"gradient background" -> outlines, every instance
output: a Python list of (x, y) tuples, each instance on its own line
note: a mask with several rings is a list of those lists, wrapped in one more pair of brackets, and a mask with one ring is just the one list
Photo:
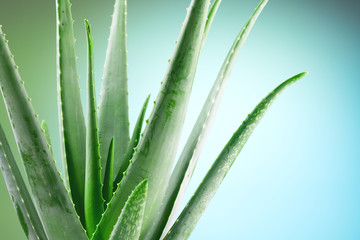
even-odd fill
[[(273, 106), (255, 131), (225, 179), (221, 187), (189, 239), (360, 239), (360, 104), (359, 66), (360, 60), (360, 2), (356, 0), (304, 0), (300, 1), (270, 0), (255, 26), (238, 59), (227, 87), (214, 124), (186, 197), (188, 199), (222, 148), (245, 117), (262, 98), (278, 84), (289, 77), (303, 71), (310, 71), (309, 75), (286, 91)], [(56, 159), (60, 159), (56, 95), (56, 62), (55, 1), (0, 0), (0, 19), (29, 95), (38, 114), (49, 123)], [(130, 121), (134, 123), (142, 103), (149, 92), (155, 98), (185, 15), (189, 0), (130, 0), (128, 4), (128, 44)], [(221, 6), (200, 59), (180, 148), (184, 143), (231, 44), (238, 32), (256, 7), (258, 0), (224, 0)], [(99, 91), (113, 5), (113, 1), (72, 0), (77, 42), (78, 68), (83, 101), (85, 103), (86, 45), (83, 19), (87, 17), (92, 25), (95, 45), (96, 86)], [(2, 178), (0, 178), (0, 239), (25, 239)], [(1, 97), (0, 104), (0, 121), (16, 153), (16, 148), (3, 102)]]

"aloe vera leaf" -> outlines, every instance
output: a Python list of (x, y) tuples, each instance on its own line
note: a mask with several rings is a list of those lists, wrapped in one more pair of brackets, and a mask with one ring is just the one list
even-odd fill
[(106, 168), (105, 172), (103, 188), (102, 190), (103, 192), (103, 197), (105, 201), (105, 206), (111, 199), (113, 191), (113, 181), (112, 183), (113, 176), (113, 172), (114, 152), (114, 138), (112, 138), (109, 148), (109, 152), (107, 156)]
[(53, 155), (53, 151), (51, 141), (50, 135), (47, 123), (43, 120), (41, 123), (41, 128), (43, 132), (47, 143), (50, 150), (52, 157)]
[(87, 36), (88, 44), (88, 95), (87, 102), (88, 106), (86, 146), (86, 161), (85, 184), (85, 201), (84, 205), (85, 213), (85, 219), (88, 236), (91, 236), (94, 232), (104, 210), (104, 201), (102, 197), (102, 192), (101, 169), (100, 162), (99, 143), (96, 113), (96, 104), (94, 84), (94, 62), (93, 43), (91, 31), (91, 27), (86, 19), (85, 24)]
[(204, 35), (202, 40), (201, 49), (204, 47), (206, 40), (210, 30), (212, 24), (216, 14), (220, 5), (222, 0), (215, 0), (212, 5), (208, 14), (208, 16), (204, 31)]
[(11, 151), (4, 132), (0, 124), (0, 166), (5, 182), (13, 204), (23, 229), (27, 238), (31, 240), (36, 239), (46, 240), (47, 237), (39, 216), (37, 212), (27, 188)]
[(139, 115), (135, 126), (133, 132), (129, 145), (121, 165), (114, 182), (114, 188), (116, 189), (117, 184), (121, 181), (124, 172), (125, 172), (129, 165), (129, 163), (132, 158), (134, 153), (134, 149), (135, 149), (139, 142), (143, 123), (144, 121), (146, 111), (150, 97), (150, 95), (148, 95), (148, 96), (142, 107), (141, 111)]
[(35, 205), (42, 221), (46, 233), (49, 239), (87, 239), (85, 232), (76, 213), (72, 202), (61, 178), (57, 170), (38, 120), (29, 100), (18, 71), (3, 34), (0, 29), (0, 82), (1, 90), (11, 123), (16, 142), (23, 162), (33, 195)]
[[(119, 169), (129, 142), (129, 127), (128, 104), (128, 86), (127, 63), (126, 36), (126, 24), (127, 4), (127, 0), (116, 0), (114, 10), (108, 45), (107, 49), (100, 95), (100, 105), (98, 117), (99, 121), (99, 133), (101, 162), (101, 166), (105, 166), (109, 147), (111, 140), (114, 136), (116, 145), (114, 147), (114, 171), (117, 173)], [(102, 176), (104, 176), (105, 167), (102, 170)]]
[(208, 0), (192, 0), (172, 60), (171, 60), (153, 110), (133, 158), (132, 162), (114, 194), (112, 201), (110, 202), (100, 223), (100, 230), (95, 233), (96, 239), (108, 239), (108, 235), (127, 199), (134, 187), (140, 183), (143, 179), (149, 179), (149, 186), (142, 230), (142, 234), (146, 232), (150, 226), (153, 217), (158, 209), (165, 192), (175, 156), (180, 136), (194, 77), (200, 50), (208, 9), (210, 4)]
[(247, 117), (233, 135), (220, 154), (210, 169), (194, 194), (164, 239), (169, 240), (184, 239), (188, 238), (195, 227), (198, 221), (208, 205), (210, 201), (218, 189), (222, 181), (245, 144), (255, 128), (258, 124), (268, 109), (283, 90), (306, 75), (307, 73), (304, 72), (294, 76), (281, 84), (265, 97)]
[[(110, 236), (119, 217), (121, 215), (122, 209), (119, 210), (118, 206), (116, 204), (112, 204), (115, 198), (115, 192), (113, 196), (110, 200), (107, 205), (104, 213), (92, 237), (91, 236), (91, 240), (99, 240), (108, 239)], [(107, 212), (112, 213), (117, 212), (114, 214), (105, 214)], [(132, 164), (132, 160), (130, 160), (130, 167)], [(124, 176), (127, 172), (129, 168), (125, 171)], [(111, 215), (112, 219), (108, 219), (110, 215)], [(103, 223), (110, 223), (113, 225), (105, 224)], [(106, 217), (105, 221), (104, 219), (105, 215)]]
[(78, 84), (78, 78), (76, 66), (75, 43), (73, 29), (73, 20), (71, 14), (71, 5), (69, 0), (57, 0), (57, 55), (58, 89), (59, 119), (60, 138), (62, 147), (62, 154), (64, 169), (65, 182), (71, 194), (77, 212), (84, 225), (84, 195), (85, 173), (85, 144), (86, 138), (85, 123), (80, 96), (80, 92)]
[(109, 240), (130, 240), (128, 239), (134, 240), (139, 239), (145, 206), (148, 187), (148, 180), (146, 179), (139, 184), (134, 190), (130, 196), (124, 207), (111, 235)]
[[(162, 205), (156, 218), (154, 219), (152, 227), (148, 234), (155, 238), (159, 238), (162, 231), (166, 233), (174, 222), (181, 205), (182, 201), (201, 152), (205, 143), (208, 134), (211, 127), (226, 84), (234, 64), (240, 51), (246, 40), (246, 39), (258, 17), (268, 1), (267, 0), (263, 0), (258, 5), (253, 14), (237, 36), (226, 58), (201, 111), (176, 165), (170, 179)], [(217, 5), (215, 0), (213, 7)]]

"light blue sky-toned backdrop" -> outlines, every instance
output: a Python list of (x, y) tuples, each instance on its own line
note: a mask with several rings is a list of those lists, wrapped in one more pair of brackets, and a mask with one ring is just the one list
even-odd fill
[[(242, 121), (258, 102), (279, 83), (291, 76), (303, 71), (310, 71), (309, 75), (286, 91), (271, 108), (247, 143), (192, 235), (190, 239), (341, 239), (360, 239), (360, 107), (360, 85), (359, 81), (360, 53), (360, 2), (353, 0), (336, 1), (332, 0), (304, 0), (300, 1), (270, 0), (252, 31), (238, 59), (227, 87), (214, 124), (186, 197), (188, 199), (222, 148)], [(41, 118), (46, 120), (50, 128), (56, 158), (60, 159), (56, 97), (55, 20), (55, 1), (0, 0), (0, 20), (34, 106)], [(157, 93), (185, 15), (189, 0), (146, 1), (142, 0), (130, 0), (128, 4), (129, 100), (132, 128), (141, 105), (148, 93), (155, 99)], [(231, 44), (235, 37), (258, 3), (258, 0), (223, 0), (199, 62), (180, 149), (184, 143)], [(113, 1), (72, 0), (77, 42), (78, 68), (83, 99), (85, 104), (86, 46), (83, 18), (88, 18), (92, 26), (95, 46), (96, 86), (99, 91), (112, 11)], [(25, 239), (18, 222), (2, 178), (0, 182), (0, 239)], [(0, 99), (0, 120), (10, 141), (14, 143), (2, 99)]]

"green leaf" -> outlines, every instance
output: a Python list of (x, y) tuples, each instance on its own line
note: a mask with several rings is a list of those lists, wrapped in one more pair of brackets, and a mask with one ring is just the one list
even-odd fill
[[(96, 229), (91, 239), (94, 240), (100, 240), (107, 239), (109, 238), (118, 219), (121, 214), (122, 210), (121, 208), (119, 212), (119, 209), (117, 205), (111, 203), (114, 201), (115, 197), (113, 196), (107, 206), (100, 222), (100, 224), (98, 224)], [(111, 222), (111, 225), (107, 224), (103, 224), (106, 223)], [(127, 169), (124, 174), (125, 176), (128, 170), (128, 169)], [(132, 163), (132, 160), (130, 160), (130, 167)], [(108, 212), (108, 214), (105, 213)], [(116, 203), (116, 199), (115, 202)]]
[[(127, 0), (116, 0), (114, 10), (109, 40), (104, 68), (104, 73), (102, 81), (100, 97), (100, 105), (98, 117), (99, 119), (99, 138), (100, 142), (101, 166), (105, 166), (110, 143), (111, 139), (114, 137), (116, 144), (114, 148), (114, 170), (116, 174), (119, 170), (126, 150), (129, 142), (129, 127), (128, 104), (128, 87), (127, 64), (126, 35), (126, 24), (127, 4)], [(104, 176), (105, 167), (102, 170), (102, 176)]]
[(88, 42), (88, 102), (87, 128), (86, 145), (86, 161), (85, 184), (85, 202), (84, 206), (85, 212), (85, 219), (87, 232), (89, 237), (93, 234), (104, 210), (104, 201), (102, 197), (102, 193), (101, 170), (100, 161), (99, 144), (97, 124), (96, 113), (96, 103), (94, 85), (94, 59), (92, 35), (90, 26), (87, 20), (85, 21), (86, 30)]
[(51, 141), (49, 130), (46, 122), (43, 120), (41, 123), (41, 128), (43, 132), (47, 143), (50, 150), (52, 157), (53, 155), (53, 153)]
[(129, 165), (131, 159), (132, 159), (135, 149), (139, 143), (142, 127), (144, 120), (147, 107), (150, 98), (150, 94), (148, 96), (142, 107), (141, 111), (139, 115), (135, 126), (133, 132), (129, 145), (121, 165), (114, 182), (114, 189), (116, 189), (117, 185), (121, 180), (123, 176), (124, 171), (125, 172)]
[(110, 237), (110, 240), (135, 240), (140, 238), (141, 228), (146, 201), (147, 192), (148, 188), (148, 180), (146, 179), (139, 184), (133, 191), (125, 205)]
[[(159, 211), (147, 236), (152, 236), (149, 238), (159, 238), (161, 233), (161, 232), (166, 233), (174, 222), (176, 218), (188, 185), (194, 170), (210, 129), (214, 120), (217, 109), (222, 97), (224, 89), (238, 55), (243, 45), (255, 22), (268, 0), (262, 0), (251, 17), (242, 29), (236, 38), (226, 58), (201, 111), (188, 139), (171, 176), (170, 180), (163, 203)], [(213, 14), (214, 8), (217, 9), (219, 1), (215, 1), (209, 15)]]
[(49, 149), (44, 135), (41, 130), (39, 122), (30, 102), (21, 80), (18, 70), (11, 56), (11, 54), (3, 34), (0, 29), (0, 84), (5, 103), (12, 126), (14, 134), (33, 194), (35, 204), (49, 239), (87, 239), (86, 235), (82, 227), (69, 196), (67, 191), (57, 170)]
[(152, 113), (133, 158), (132, 162), (114, 194), (113, 198), (108, 207), (114, 204), (113, 211), (106, 210), (103, 218), (100, 223), (104, 231), (96, 233), (97, 239), (107, 239), (109, 235), (109, 228), (115, 224), (116, 218), (119, 214), (132, 190), (144, 179), (149, 179), (149, 186), (146, 206), (145, 210), (142, 234), (147, 232), (152, 222), (153, 217), (156, 213), (162, 201), (170, 175), (180, 136), (191, 90), (199, 55), (208, 9), (210, 4), (208, 0), (193, 0), (191, 4), (172, 59), (170, 63)]
[(283, 90), (293, 83), (305, 76), (308, 73), (300, 73), (282, 83), (259, 103), (249, 115), (233, 135), (220, 154), (210, 169), (207, 174), (190, 200), (164, 239), (167, 240), (187, 239), (195, 227), (198, 221), (208, 205), (233, 163), (247, 141), (249, 137), (268, 109)]
[(208, 14), (208, 16), (204, 31), (204, 35), (202, 41), (201, 50), (205, 44), (206, 40), (210, 30), (212, 24), (218, 9), (222, 0), (215, 0), (212, 5)]
[(5, 182), (13, 204), (23, 229), (28, 239), (37, 239), (46, 240), (47, 238), (42, 224), (27, 188), (11, 151), (4, 132), (0, 124), (0, 166)]
[(59, 125), (62, 148), (62, 154), (64, 169), (65, 182), (70, 190), (72, 198), (77, 212), (84, 225), (84, 193), (85, 171), (85, 146), (86, 136), (84, 116), (82, 108), (78, 83), (78, 77), (76, 69), (75, 41), (73, 31), (73, 20), (71, 14), (71, 5), (69, 0), (57, 0), (57, 54), (58, 60), (57, 64), (58, 72), (58, 93), (59, 115)]
[(114, 138), (112, 138), (109, 148), (109, 152), (107, 156), (108, 158), (106, 163), (106, 167), (104, 179), (103, 192), (103, 196), (105, 201), (105, 205), (107, 205), (110, 200), (111, 200), (113, 191), (113, 181), (112, 183), (113, 176), (113, 172), (114, 152)]

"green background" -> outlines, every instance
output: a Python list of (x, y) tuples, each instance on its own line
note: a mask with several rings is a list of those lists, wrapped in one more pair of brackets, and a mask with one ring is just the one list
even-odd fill
[[(252, 31), (235, 67), (227, 87), (214, 124), (186, 197), (188, 199), (221, 149), (245, 117), (262, 98), (279, 83), (291, 76), (302, 71), (310, 71), (309, 75), (284, 93), (270, 110), (245, 147), (193, 233), (190, 239), (360, 239), (360, 149), (359, 71), (360, 53), (360, 2), (353, 0), (336, 1), (328, 0), (304, 0), (300, 1), (270, 0)], [(49, 125), (56, 159), (60, 160), (60, 155), (57, 113), (55, 1), (0, 0), (0, 20), (29, 95), (36, 111)], [(128, 4), (129, 99), (131, 127), (147, 94), (151, 93), (154, 101), (164, 74), (188, 6), (189, 0), (130, 0)], [(251, 14), (258, 2), (254, 0), (224, 0), (220, 8), (199, 63), (180, 148), (184, 143), (231, 44), (238, 32)], [(87, 18), (92, 25), (95, 49), (96, 86), (99, 91), (113, 5), (113, 1), (73, 0), (73, 12), (80, 81), (83, 103), (85, 103), (86, 47), (83, 19)], [(25, 239), (18, 222), (2, 177), (0, 183), (0, 239)], [(2, 99), (0, 99), (0, 121), (3, 126), (15, 153), (16, 149)]]

